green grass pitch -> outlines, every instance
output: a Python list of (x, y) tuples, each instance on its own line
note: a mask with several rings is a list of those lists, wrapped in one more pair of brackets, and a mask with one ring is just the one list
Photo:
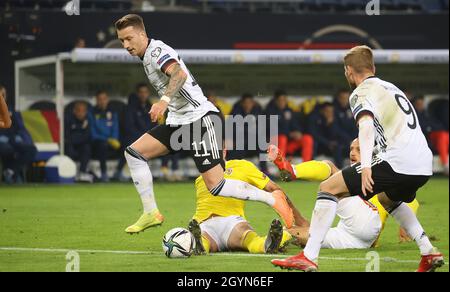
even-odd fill
[[(281, 271), (270, 264), (270, 259), (278, 256), (268, 255), (256, 256), (240, 253), (220, 254), (184, 259), (169, 259), (164, 256), (161, 245), (162, 236), (171, 228), (186, 226), (195, 209), (195, 191), (192, 183), (155, 183), (155, 191), (159, 207), (166, 218), (165, 223), (160, 227), (150, 229), (138, 235), (128, 235), (123, 231), (127, 226), (135, 221), (142, 212), (138, 196), (131, 184), (109, 184), (64, 186), (34, 185), (12, 187), (0, 186), (0, 271), (65, 271), (67, 262), (66, 257), (67, 250), (79, 250), (81, 271)], [(435, 178), (419, 191), (418, 198), (420, 204), (419, 217), (425, 229), (436, 245), (444, 254), (447, 262), (449, 251), (449, 179)], [(380, 271), (415, 271), (419, 258), (418, 249), (414, 243), (398, 244), (397, 225), (391, 217), (381, 238), (381, 247), (375, 250), (380, 254)], [(321, 250), (320, 271), (365, 271), (369, 261), (366, 257), (368, 250)], [(309, 218), (311, 214), (318, 184), (297, 182), (282, 185), (301, 212)], [(271, 209), (260, 203), (251, 202), (247, 203), (247, 217), (258, 233), (265, 234), (271, 221), (276, 215)], [(288, 254), (295, 254), (300, 250), (293, 246), (288, 249)], [(440, 271), (449, 271), (447, 263)]]

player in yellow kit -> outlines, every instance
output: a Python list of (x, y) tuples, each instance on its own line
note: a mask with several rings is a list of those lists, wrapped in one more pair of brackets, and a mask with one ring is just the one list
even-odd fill
[[(340, 170), (330, 161), (311, 161), (292, 166), (284, 157), (275, 146), (271, 145), (269, 149), (269, 158), (279, 167), (281, 176), (284, 181), (289, 181), (294, 179), (298, 179), (314, 181), (323, 181)], [(384, 227), (389, 214), (382, 206), (378, 200), (378, 196), (374, 196), (368, 201), (378, 209), (378, 213), (381, 224), (381, 228), (377, 237), (371, 246), (373, 247), (377, 247), (379, 237)], [(301, 245), (305, 244), (308, 238), (309, 224), (305, 226), (298, 226), (290, 229), (291, 234), (297, 237), (298, 241)], [(359, 163), (360, 159), (360, 151), (358, 138), (351, 143), (349, 156), (351, 164)], [(342, 212), (347, 214), (343, 218), (349, 218), (353, 215), (351, 214), (360, 212), (367, 213), (369, 208), (363, 205), (359, 206), (352, 206), (352, 212)], [(411, 241), (411, 240), (405, 231), (400, 228), (399, 234), (400, 242)], [(410, 207), (415, 214), (420, 206), (416, 199), (407, 205)], [(340, 244), (340, 248), (347, 246), (349, 248), (358, 248), (353, 244), (349, 244), (347, 240), (344, 245)], [(346, 229), (356, 229), (351, 226), (347, 226)], [(342, 209), (341, 212), (345, 208), (338, 208), (338, 210)], [(359, 245), (361, 248), (365, 245)], [(332, 248), (333, 244), (330, 245)]]
[[(284, 231), (281, 222), (276, 218), (272, 222), (267, 236), (262, 237), (257, 234), (246, 219), (244, 210), (246, 202), (242, 200), (217, 196), (212, 195), (207, 188), (201, 176), (196, 179), (195, 184), (197, 200), (196, 205), (196, 212), (189, 224), (189, 229), (196, 239), (196, 245), (195, 254), (200, 254), (227, 251), (247, 251), (251, 253), (277, 253), (286, 245), (292, 237), (288, 232)], [(225, 178), (243, 181), (262, 190), (270, 192), (283, 192), (280, 187), (273, 182), (252, 163), (245, 160), (232, 160), (226, 162)], [(235, 192), (239, 192), (238, 188)]]

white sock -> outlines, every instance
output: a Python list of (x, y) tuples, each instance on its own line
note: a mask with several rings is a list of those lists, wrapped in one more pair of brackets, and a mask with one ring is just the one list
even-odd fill
[(238, 180), (228, 179), (223, 179), (216, 187), (210, 190), (211, 194), (226, 197), (230, 197), (238, 199), (245, 200), (257, 201), (262, 202), (272, 207), (274, 206), (275, 200), (271, 193), (259, 189), (253, 186), (248, 183)]
[(130, 170), (131, 176), (137, 191), (139, 194), (142, 202), (144, 213), (149, 213), (158, 207), (157, 206), (154, 195), (153, 186), (153, 178), (150, 169), (146, 160), (136, 151), (132, 148), (128, 147), (125, 152), (125, 156), (128, 166)]
[(327, 233), (331, 227), (333, 222), (336, 215), (338, 200), (336, 197), (331, 194), (324, 192), (318, 192), (318, 196), (313, 213), (309, 230), (309, 238), (305, 247), (303, 251), (305, 256), (310, 260), (317, 262), (319, 255), (320, 250), (323, 242)]
[(399, 224), (408, 234), (411, 238), (415, 240), (419, 248), (422, 255), (427, 255), (432, 251), (433, 247), (428, 237), (425, 233), (423, 228), (412, 210), (405, 203), (401, 203), (399, 206), (390, 213), (396, 220)]

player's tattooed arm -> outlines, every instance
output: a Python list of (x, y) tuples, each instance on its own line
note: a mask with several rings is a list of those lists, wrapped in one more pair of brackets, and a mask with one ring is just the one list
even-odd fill
[(149, 113), (152, 121), (156, 122), (164, 115), (167, 110), (170, 100), (181, 89), (185, 82), (187, 78), (187, 74), (183, 71), (180, 65), (176, 62), (174, 62), (165, 69), (164, 72), (166, 74), (170, 77), (165, 93), (161, 100), (153, 105)]
[(169, 83), (166, 89), (165, 94), (167, 96), (172, 98), (176, 93), (178, 93), (184, 84), (187, 78), (187, 74), (186, 74), (178, 63), (173, 63), (173, 64), (169, 66), (165, 72), (169, 77), (170, 75)]

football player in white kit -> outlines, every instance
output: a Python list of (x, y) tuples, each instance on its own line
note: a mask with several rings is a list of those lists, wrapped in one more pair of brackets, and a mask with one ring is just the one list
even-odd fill
[[(378, 241), (389, 213), (381, 206), (376, 195), (368, 201), (364, 200), (359, 196), (344, 197), (339, 201), (336, 214), (340, 219), (337, 227), (330, 229), (327, 234), (322, 244), (322, 248), (340, 249), (363, 249), (373, 247), (378, 247)], [(268, 151), (268, 158), (279, 168), (281, 180), (288, 182), (299, 179), (309, 181), (324, 181), (340, 170), (330, 161), (315, 161), (313, 160), (294, 165), (289, 162), (279, 148), (274, 145), (270, 145)], [(295, 225), (288, 230), (293, 236), (297, 238), (297, 244), (303, 247), (305, 246), (309, 236), (309, 232), (310, 222), (301, 215), (294, 206)], [(358, 137), (352, 141), (350, 147), (349, 158), (351, 165), (361, 162), (360, 148)], [(415, 200), (407, 205), (416, 213), (419, 206), (419, 201)], [(401, 228), (399, 234), (401, 242), (411, 240)]]
[(349, 196), (356, 196), (362, 193), (367, 200), (377, 194), (381, 204), (418, 245), (422, 257), (417, 272), (433, 271), (444, 264), (444, 257), (432, 244), (412, 210), (405, 204), (414, 200), (418, 189), (424, 185), (432, 175), (432, 153), (420, 128), (415, 111), (403, 92), (394, 85), (376, 77), (372, 50), (366, 46), (358, 46), (351, 49), (344, 57), (345, 77), (354, 90), (350, 97), (350, 106), (359, 129), (359, 136), (361, 155), (361, 162), (340, 171), (321, 183), (311, 221), (308, 241), (303, 251), (298, 255), (285, 259), (274, 259), (271, 263), (282, 268), (314, 271), (318, 271), (318, 258), (322, 243), (334, 220), (339, 199)]
[(154, 196), (152, 175), (147, 161), (172, 152), (185, 151), (193, 158), (198, 169), (201, 174), (208, 189), (214, 195), (262, 202), (274, 208), (288, 227), (292, 226), (293, 218), (292, 210), (289, 206), (285, 194), (280, 191), (269, 193), (242, 181), (224, 178), (224, 163), (221, 148), (223, 144), (223, 121), (218, 109), (205, 97), (202, 90), (176, 51), (160, 40), (150, 39), (147, 35), (143, 20), (139, 15), (129, 14), (116, 21), (115, 26), (118, 37), (125, 49), (132, 55), (140, 58), (149, 81), (161, 98), (159, 102), (153, 104), (149, 113), (153, 123), (164, 115), (167, 109), (169, 110), (166, 124), (157, 126), (146, 133), (125, 150), (125, 155), (133, 181), (142, 201), (144, 213), (137, 222), (126, 229), (126, 233), (138, 233), (150, 227), (161, 224), (164, 219), (157, 207)]
[[(382, 222), (377, 207), (370, 202), (363, 199), (359, 196), (344, 197), (338, 202), (336, 216), (340, 219), (336, 227), (329, 229), (322, 243), (322, 248), (337, 249), (364, 249), (372, 247), (379, 236), (382, 229)], [(294, 179), (299, 179), (311, 181), (323, 181), (331, 176), (340, 170), (330, 161), (307, 161), (294, 166), (285, 158), (283, 153), (274, 145), (270, 145), (268, 152), (268, 158), (277, 165), (284, 181), (290, 181)], [(305, 246), (309, 236), (310, 222), (299, 213), (295, 213), (296, 217), (300, 216), (302, 218), (296, 218), (296, 225), (287, 231), (297, 239), (295, 243), (303, 247)], [(356, 138), (352, 143), (350, 151), (350, 160), (353, 165), (359, 162), (360, 156), (357, 150), (359, 146)], [(297, 222), (301, 223), (299, 226)]]

